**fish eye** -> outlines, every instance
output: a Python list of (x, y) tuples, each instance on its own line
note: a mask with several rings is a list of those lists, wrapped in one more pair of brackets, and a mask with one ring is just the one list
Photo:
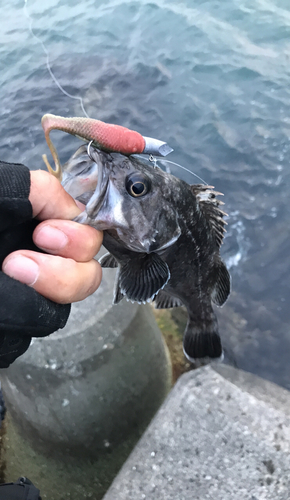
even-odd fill
[(146, 176), (142, 174), (137, 172), (127, 176), (126, 181), (126, 189), (129, 194), (133, 197), (139, 197), (143, 196), (149, 192), (150, 188), (150, 181)]

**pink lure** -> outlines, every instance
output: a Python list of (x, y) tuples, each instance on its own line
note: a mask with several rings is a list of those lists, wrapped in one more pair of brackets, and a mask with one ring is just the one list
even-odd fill
[(92, 141), (95, 146), (103, 150), (111, 152), (118, 152), (126, 155), (135, 154), (139, 154), (144, 151), (146, 144), (145, 140), (142, 135), (137, 132), (118, 125), (110, 124), (105, 123), (99, 120), (89, 118), (77, 117), (68, 118), (45, 113), (41, 121), (47, 143), (49, 147), (55, 163), (55, 171), (50, 165), (45, 154), (43, 158), (49, 171), (58, 178), (61, 179), (61, 167), (57, 152), (49, 136), (50, 132), (55, 129), (63, 131), (79, 137), (87, 141)]

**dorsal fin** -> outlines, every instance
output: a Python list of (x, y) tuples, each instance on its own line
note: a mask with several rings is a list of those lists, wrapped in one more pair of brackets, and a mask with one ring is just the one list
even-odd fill
[(203, 185), (199, 184), (197, 185), (190, 185), (191, 190), (196, 197), (197, 201), (199, 205), (200, 209), (210, 224), (214, 233), (217, 245), (220, 247), (223, 241), (225, 230), (225, 226), (228, 223), (222, 218), (227, 215), (224, 211), (219, 208), (219, 206), (225, 204), (217, 198), (218, 195), (222, 195), (224, 194), (214, 191), (214, 186)]

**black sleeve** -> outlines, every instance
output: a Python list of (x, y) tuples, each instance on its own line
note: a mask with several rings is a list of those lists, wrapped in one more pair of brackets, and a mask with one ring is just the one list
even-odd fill
[(27, 478), (21, 477), (14, 483), (10, 483), (0, 484), (0, 500), (41, 500), (40, 493), (39, 489), (35, 487), (31, 481)]
[(29, 169), (20, 164), (11, 164), (0, 161), (0, 231), (12, 226), (17, 225), (32, 218), (32, 207), (28, 198), (30, 190), (30, 174)]
[[(57, 304), (43, 297), (32, 288), (9, 277), (0, 270), (0, 368), (6, 368), (19, 356), (25, 352), (29, 346), (33, 336), (37, 337), (49, 335), (66, 324), (70, 310), (70, 304), (65, 305)], [(9, 164), (0, 162), (0, 262), (1, 266), (5, 257), (14, 250), (25, 249), (40, 251), (33, 243), (32, 234), (37, 224), (36, 220), (32, 219), (32, 207), (28, 199), (30, 188), (30, 173), (26, 166), (18, 164)]]

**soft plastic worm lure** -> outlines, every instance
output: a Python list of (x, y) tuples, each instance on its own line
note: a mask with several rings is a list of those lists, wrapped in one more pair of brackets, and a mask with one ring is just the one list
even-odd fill
[(50, 132), (55, 129), (72, 134), (86, 141), (91, 142), (97, 148), (110, 152), (118, 152), (125, 155), (138, 154), (153, 154), (159, 156), (166, 156), (173, 150), (165, 142), (155, 139), (142, 136), (140, 133), (118, 125), (106, 123), (95, 119), (80, 117), (74, 117), (68, 118), (49, 114), (45, 114), (42, 119), (42, 125), (47, 143), (51, 152), (55, 165), (54, 170), (49, 163), (46, 155), (43, 155), (43, 159), (50, 173), (61, 179), (61, 167), (59, 158), (56, 150), (49, 136)]

